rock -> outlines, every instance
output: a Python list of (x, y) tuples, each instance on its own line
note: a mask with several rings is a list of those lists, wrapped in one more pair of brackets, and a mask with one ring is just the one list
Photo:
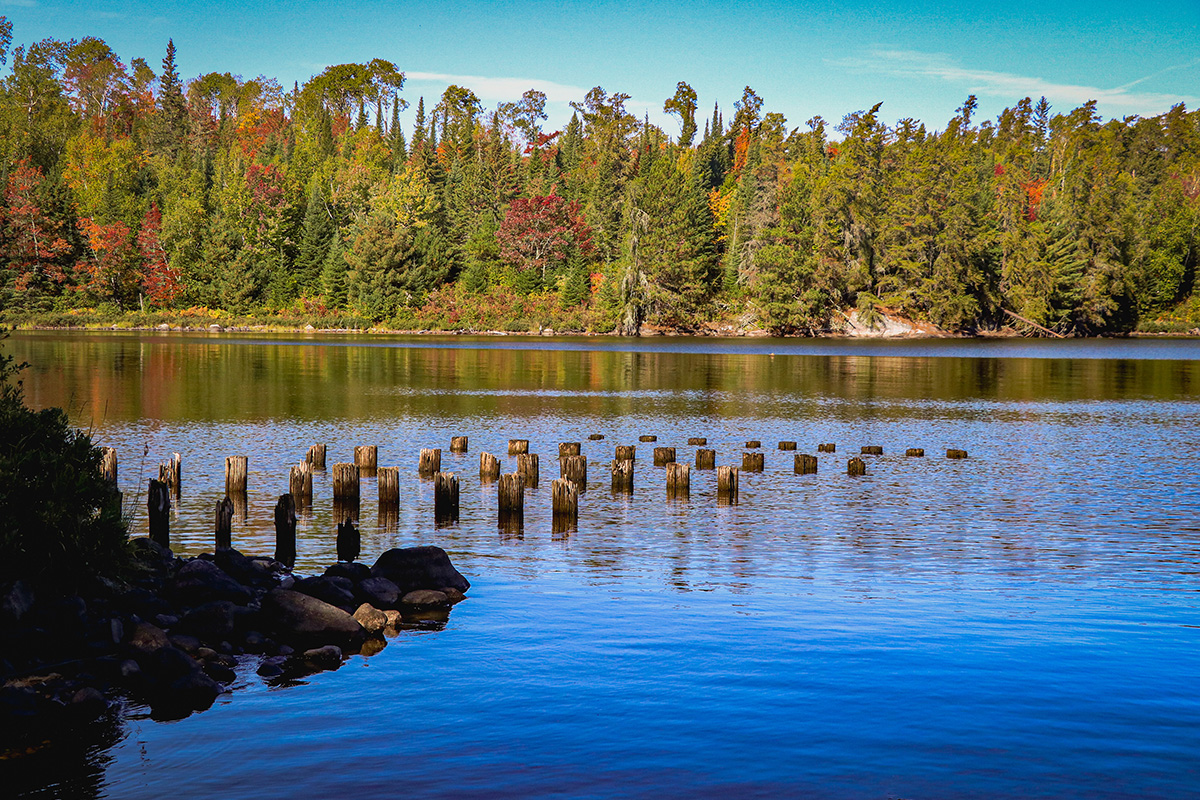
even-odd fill
[(156, 625), (165, 630), (168, 630), (178, 624), (179, 620), (178, 616), (170, 614), (158, 614), (153, 617)]
[(219, 600), (201, 604), (183, 616), (172, 631), (193, 636), (205, 643), (217, 642), (228, 639), (235, 633), (239, 607), (229, 600)]
[(322, 647), (307, 650), (303, 653), (302, 657), (306, 665), (320, 669), (336, 669), (342, 662), (342, 652), (340, 648), (334, 645), (327, 645)]
[(189, 654), (195, 654), (201, 646), (200, 640), (194, 636), (173, 633), (167, 637), (171, 645), (180, 649)]
[(441, 607), (450, 605), (449, 600), (446, 594), (440, 591), (434, 590), (422, 589), (410, 592), (404, 595), (401, 601), (404, 605), (431, 607)]
[(187, 653), (169, 644), (141, 658), (139, 664), (150, 681), (160, 687), (166, 686), (178, 679), (199, 670), (199, 666)]
[(201, 669), (197, 670), (174, 681), (169, 687), (170, 696), (159, 704), (180, 710), (204, 710), (210, 707), (222, 690), (221, 686)]
[(137, 615), (143, 619), (153, 619), (160, 615), (170, 614), (172, 609), (169, 603), (157, 594), (145, 588), (135, 587), (117, 598), (114, 604), (119, 608)]
[(356, 606), (352, 582), (347, 578), (339, 576), (322, 576), (302, 579), (296, 583), (294, 590), (307, 595), (344, 610), (350, 613)]
[(195, 657), (202, 660), (208, 660), (214, 658), (218, 655), (214, 649), (202, 646), (203, 647), (198, 648), (194, 654)]
[(257, 670), (257, 674), (263, 678), (270, 679), (278, 677), (282, 675), (284, 671), (281, 665), (277, 663), (273, 663), (268, 660), (262, 663)]
[(219, 683), (228, 684), (232, 683), (236, 678), (236, 674), (234, 670), (227, 666), (217, 661), (212, 661), (204, 663), (203, 670), (208, 676)]
[(89, 686), (80, 689), (71, 696), (70, 703), (73, 709), (85, 717), (96, 718), (107, 710), (108, 704), (102, 692), (94, 687)]
[(155, 625), (145, 622), (139, 622), (130, 630), (128, 645), (140, 654), (151, 654), (163, 648), (171, 646), (166, 633)]
[(201, 666), (183, 651), (175, 647), (168, 645), (142, 660), (141, 667), (146, 676), (151, 703), (157, 713), (173, 714), (208, 708), (222, 690), (217, 682), (205, 674)]
[(462, 592), (452, 587), (444, 587), (439, 590), (447, 596), (448, 602), (452, 605), (456, 604), (466, 599), (466, 595)]
[(0, 625), (14, 625), (20, 622), (33, 608), (35, 601), (33, 589), (27, 582), (19, 580), (6, 587), (0, 597)]
[(370, 568), (364, 564), (357, 562), (337, 562), (326, 569), (324, 573), (324, 577), (339, 577), (348, 579), (352, 584), (357, 585), (371, 576)]
[(171, 550), (146, 537), (131, 539), (130, 544), (134, 557), (139, 561), (145, 564), (155, 566), (165, 566), (170, 564), (174, 557)]
[(399, 601), (400, 593), (399, 588), (396, 584), (384, 577), (368, 577), (358, 585), (358, 595), (359, 599), (380, 609), (394, 608)]
[(387, 624), (387, 619), (386, 614), (368, 603), (363, 603), (354, 613), (353, 618), (359, 622), (367, 633), (372, 635), (380, 633)]
[(269, 646), (270, 640), (258, 631), (249, 631), (244, 638), (244, 648), (247, 653), (260, 654), (266, 651)]
[(214, 555), (214, 562), (233, 578), (243, 585), (258, 587), (268, 587), (276, 584), (276, 575), (282, 572), (282, 565), (271, 559), (245, 556), (235, 549), (218, 549)]
[(141, 676), (141, 668), (137, 661), (132, 659), (126, 659), (121, 661), (118, 669), (118, 673), (121, 678), (125, 680), (130, 680)]
[(402, 621), (402, 617), (399, 611), (392, 609), (384, 610), (386, 621), (386, 627), (391, 628), (396, 628)]
[(362, 625), (347, 612), (311, 596), (291, 590), (276, 589), (264, 595), (261, 614), (266, 627), (280, 640), (295, 642), (311, 646), (324, 644), (357, 645), (365, 639), (366, 633)]
[(113, 617), (108, 621), (109, 633), (109, 639), (114, 644), (120, 643), (124, 638), (124, 623), (122, 619), (118, 617)]
[(406, 548), (394, 548), (382, 553), (371, 569), (371, 577), (384, 577), (396, 584), (402, 596), (414, 590), (450, 587), (466, 593), (470, 586), (469, 581), (454, 568), (444, 550), (434, 545)]
[(216, 563), (198, 558), (185, 562), (173, 578), (173, 594), (183, 603), (197, 604), (217, 600), (228, 600), (243, 606), (250, 601), (251, 595), (249, 591), (220, 568)]

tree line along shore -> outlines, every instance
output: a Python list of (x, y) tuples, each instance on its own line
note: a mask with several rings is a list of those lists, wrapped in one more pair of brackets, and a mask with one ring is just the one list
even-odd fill
[[(0, 321), (18, 325), (265, 326), (400, 330), (613, 332), (759, 330), (778, 335), (818, 335), (841, 330), (849, 314), (868, 331), (889, 315), (955, 334), (1010, 330), (1077, 335), (1188, 331), (1200, 324), (1194, 292), (1200, 227), (1200, 114), (1180, 104), (1157, 116), (1102, 120), (1093, 101), (1069, 110), (1024, 97), (993, 119), (980, 119), (973, 96), (937, 131), (910, 117), (891, 122), (881, 103), (832, 123), (815, 116), (799, 124), (774, 111), (748, 86), (730, 110), (708, 104), (683, 80), (662, 106), (678, 123), (665, 129), (629, 113), (627, 94), (595, 87), (573, 104), (575, 114), (561, 130), (546, 130), (546, 96), (534, 90), (488, 109), (470, 89), (453, 84), (438, 98), (407, 97), (401, 67), (382, 59), (330, 66), (301, 84), (215, 72), (182, 79), (172, 41), (161, 58), (124, 60), (99, 38), (14, 44), (12, 25), (0, 16), (0, 258)], [(412, 103), (415, 120), (406, 130), (398, 113)]]

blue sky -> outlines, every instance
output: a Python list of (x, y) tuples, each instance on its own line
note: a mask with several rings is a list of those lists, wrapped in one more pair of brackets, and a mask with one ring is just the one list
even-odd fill
[(421, 94), (431, 106), (449, 82), (472, 88), (488, 108), (536, 87), (549, 96), (547, 130), (557, 128), (570, 116), (569, 104), (594, 86), (631, 95), (629, 107), (677, 134), (678, 124), (662, 114), (662, 103), (684, 79), (697, 90), (704, 115), (717, 100), (728, 117), (745, 84), (754, 87), (768, 111), (782, 112), (793, 127), (818, 114), (832, 122), (882, 100), (885, 122), (911, 116), (940, 129), (969, 93), (978, 95), (980, 114), (991, 118), (1024, 96), (1046, 96), (1058, 113), (1095, 98), (1104, 117), (1158, 114), (1181, 101), (1196, 109), (1200, 101), (1200, 0), (1170, 0), (1158, 3), (1068, 2), (946, 3), (897, 0), (893, 2), (591, 3), (512, 2), (508, 3), (292, 2), (182, 2), (134, 0), (0, 0), (0, 12), (13, 21), (15, 44), (47, 37), (67, 39), (92, 35), (103, 39), (127, 61), (140, 55), (158, 69), (168, 37), (175, 38), (181, 74), (187, 79), (209, 71), (277, 77), (285, 86), (311, 77), (328, 65), (380, 57), (393, 61), (408, 75), (404, 96), (414, 105)]

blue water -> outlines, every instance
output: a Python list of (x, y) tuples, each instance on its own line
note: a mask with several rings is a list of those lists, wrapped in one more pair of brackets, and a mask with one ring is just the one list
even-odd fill
[[(295, 793), (355, 797), (799, 797), (832, 798), (1085, 797), (1200, 797), (1200, 435), (1200, 346), (1191, 341), (890, 343), (674, 340), (629, 344), (587, 340), (500, 340), (334, 340), (298, 337), (23, 334), (12, 345), (34, 367), (26, 382), (37, 403), (61, 402), (120, 453), (127, 500), (172, 450), (184, 453), (184, 492), (171, 530), (178, 552), (206, 550), (226, 454), (250, 454), (252, 496), (234, 542), (248, 553), (270, 553), (270, 510), (292, 464), (316, 441), (329, 442), (330, 462), (347, 458), (354, 444), (378, 443), (381, 464), (400, 464), (403, 505), (396, 527), (377, 524), (369, 485), (362, 506), (364, 560), (391, 546), (431, 542), (445, 547), (474, 585), (442, 630), (405, 631), (380, 652), (282, 689), (264, 686), (248, 660), (237, 688), (206, 713), (163, 724), (131, 705), (115, 742), (90, 751), (94, 797), (275, 797)], [(650, 467), (651, 444), (639, 444), (634, 496), (613, 495), (603, 461), (646, 432), (690, 462), (689, 436), (707, 436), (721, 463), (739, 463), (745, 439), (762, 439), (767, 471), (743, 475), (740, 505), (717, 505), (714, 474), (693, 471), (690, 500), (666, 501), (663, 470)], [(496, 528), (494, 491), (477, 481), (478, 452), (502, 454), (512, 437), (528, 438), (542, 458), (542, 484), (529, 492), (522, 537)], [(548, 505), (558, 441), (580, 441), (591, 463), (577, 531), (553, 535)], [(443, 446), (443, 464), (463, 481), (459, 525), (434, 528), (431, 487), (414, 473), (419, 447)], [(301, 522), (301, 573), (333, 560), (327, 477), (317, 476), (314, 515)], [(837, 442), (816, 475), (796, 476), (782, 438), (814, 454), (816, 442)], [(845, 461), (867, 443), (885, 447), (859, 479), (845, 475)], [(471, 435), (468, 455), (447, 452), (453, 434)], [(78, 790), (46, 775), (46, 797)], [(944, 459), (948, 446), (968, 449), (965, 462)], [(925, 447), (925, 459), (903, 457), (906, 447)]]

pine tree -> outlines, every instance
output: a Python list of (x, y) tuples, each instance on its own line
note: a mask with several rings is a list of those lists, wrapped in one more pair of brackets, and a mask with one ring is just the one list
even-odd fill
[(321, 273), (336, 232), (336, 226), (329, 207), (315, 182), (309, 194), (298, 251), (294, 264), (294, 269), (297, 287), (301, 293), (316, 293), (320, 291)]
[(173, 40), (169, 38), (165, 56), (162, 62), (163, 71), (159, 79), (159, 95), (154, 130), (152, 138), (156, 151), (175, 158), (185, 149), (187, 129), (187, 111), (182, 92), (182, 85), (175, 61), (176, 51)]

